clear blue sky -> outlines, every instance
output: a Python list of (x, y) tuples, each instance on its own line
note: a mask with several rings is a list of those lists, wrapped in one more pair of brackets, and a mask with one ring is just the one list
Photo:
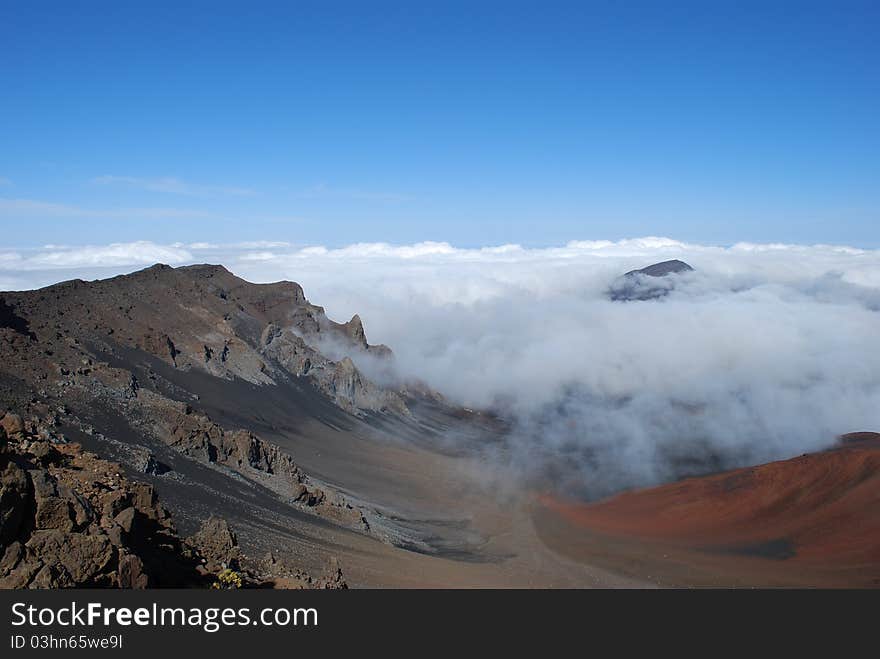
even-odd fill
[(615, 3), (382, 3), (292, 2), (276, 3), (44, 2), (0, 0), (0, 217), (3, 246), (134, 240), (224, 242), (267, 239), (336, 246), (353, 242), (443, 240), (466, 247), (511, 242), (541, 246), (571, 240), (656, 235), (713, 243), (740, 241), (830, 242), (880, 247), (880, 3)]

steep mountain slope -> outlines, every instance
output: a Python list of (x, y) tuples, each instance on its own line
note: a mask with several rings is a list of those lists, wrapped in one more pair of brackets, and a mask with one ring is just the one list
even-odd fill
[[(358, 416), (382, 410), (404, 416), (410, 413), (399, 394), (379, 388), (360, 374), (349, 357), (333, 362), (312, 347), (319, 336), (328, 335), (355, 354), (375, 352), (388, 359), (388, 348), (368, 346), (359, 318), (342, 325), (328, 320), (322, 309), (307, 302), (299, 285), (288, 282), (266, 285), (248, 284), (219, 266), (197, 266), (179, 269), (159, 265), (127, 276), (96, 282), (71, 281), (39, 291), (3, 295), (5, 312), (2, 374), (23, 401), (35, 393), (80, 411), (67, 422), (87, 434), (105, 436), (108, 428), (125, 424), (154, 443), (121, 442), (118, 458), (134, 466), (152, 461), (150, 468), (160, 474), (168, 468), (151, 457), (157, 442), (201, 463), (221, 466), (253, 480), (315, 512), (355, 527), (370, 527), (364, 518), (337, 493), (313, 486), (288, 455), (245, 429), (221, 426), (199, 410), (200, 395), (180, 379), (249, 386), (252, 392), (282, 386), (291, 390), (288, 404), (295, 409), (298, 404), (332, 413), (333, 408)], [(229, 396), (220, 405), (228, 408), (237, 401)]]
[[(248, 284), (217, 265), (176, 268), (156, 266), (130, 275), (97, 282), (71, 281), (37, 291), (0, 293), (0, 409), (31, 424), (50, 418), (51, 441), (61, 445), (74, 441), (103, 457), (119, 462), (131, 477), (153, 483), (183, 529), (190, 532), (217, 513), (239, 527), (242, 544), (253, 552), (277, 548), (279, 528), (296, 544), (303, 535), (317, 535), (324, 544), (334, 533), (353, 533), (430, 553), (438, 550), (437, 542), (456, 542), (472, 535), (468, 530), (450, 531), (442, 541), (430, 523), (408, 522), (395, 512), (389, 515), (389, 492), (398, 492), (393, 481), (362, 477), (377, 466), (382, 448), (363, 440), (425, 439), (448, 423), (460, 423), (439, 398), (422, 387), (407, 386), (406, 393), (381, 388), (356, 369), (353, 359), (391, 360), (390, 349), (369, 344), (358, 316), (343, 325), (329, 320), (322, 309), (308, 302), (299, 285), (289, 282), (265, 285)], [(332, 551), (302, 556), (308, 568), (318, 571)], [(318, 349), (325, 344), (344, 357), (331, 360)], [(311, 475), (294, 458), (305, 451)], [(408, 404), (419, 407), (423, 421), (415, 419)]]

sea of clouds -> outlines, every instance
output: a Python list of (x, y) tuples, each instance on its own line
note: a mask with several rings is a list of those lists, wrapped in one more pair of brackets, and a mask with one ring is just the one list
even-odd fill
[[(664, 238), (643, 238), (618, 241), (576, 241), (560, 247), (526, 248), (516, 245), (461, 250), (443, 242), (396, 246), (381, 243), (359, 244), (337, 249), (272, 242), (232, 245), (139, 243), (84, 247), (49, 246), (33, 250), (0, 249), (0, 289), (32, 288), (75, 277), (94, 278), (123, 273), (157, 262), (179, 265), (197, 262), (221, 263), (241, 277), (259, 283), (287, 279), (301, 283), (310, 301), (325, 307), (329, 316), (342, 322), (358, 312), (372, 343), (385, 343), (395, 351), (397, 377), (421, 379), (463, 406), (494, 409), (512, 423), (511, 442), (502, 459), (538, 479), (545, 476), (583, 495), (598, 496), (623, 487), (649, 485), (691, 473), (780, 459), (829, 447), (842, 432), (880, 429), (880, 251), (828, 245), (739, 244), (725, 247), (691, 244)], [(678, 276), (673, 292), (658, 301), (611, 302), (607, 287), (622, 273), (668, 259), (686, 260), (696, 271)], [(370, 363), (360, 365), (378, 378)]]

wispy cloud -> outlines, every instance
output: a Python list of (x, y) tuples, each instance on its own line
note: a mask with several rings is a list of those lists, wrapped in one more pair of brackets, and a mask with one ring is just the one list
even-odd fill
[(190, 196), (253, 196), (256, 192), (249, 188), (198, 184), (171, 177), (148, 178), (127, 176), (104, 175), (92, 179), (91, 183), (99, 185), (121, 185), (153, 192), (176, 194)]
[(413, 200), (411, 196), (394, 192), (372, 191), (355, 188), (335, 187), (322, 183), (299, 191), (296, 196), (306, 199), (338, 198), (383, 203), (399, 203)]
[(188, 244), (180, 243), (175, 243), (173, 247), (185, 247), (192, 250), (203, 251), (210, 250), (214, 251), (219, 250), (258, 249), (266, 249), (289, 248), (291, 244), (285, 241), (245, 241), (242, 242), (222, 244), (205, 242), (196, 242)]
[(13, 184), (12, 180), (8, 178), (0, 176), (0, 187), (3, 187), (12, 186)]
[(99, 209), (87, 208), (75, 205), (63, 204), (38, 200), (15, 198), (0, 198), (0, 219), (19, 219), (41, 217), (64, 218), (121, 219), (159, 219), (178, 218), (182, 219), (203, 218), (211, 218), (212, 214), (202, 210), (192, 209), (161, 207), (135, 207), (111, 209)]

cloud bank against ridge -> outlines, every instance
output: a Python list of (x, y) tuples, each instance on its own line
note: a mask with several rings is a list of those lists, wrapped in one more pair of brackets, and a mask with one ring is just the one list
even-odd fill
[[(344, 320), (359, 313), (372, 343), (386, 343), (395, 351), (397, 376), (421, 379), (462, 405), (495, 408), (513, 423), (511, 450), (498, 458), (538, 479), (548, 474), (593, 497), (625, 487), (658, 483), (698, 469), (731, 467), (784, 458), (828, 446), (840, 432), (880, 429), (880, 251), (838, 246), (764, 245), (745, 243), (723, 248), (652, 237), (619, 241), (574, 241), (563, 246), (537, 249), (513, 245), (463, 249), (435, 241), (399, 247), (379, 242), (338, 248), (289, 246), (285, 243), (161, 245), (146, 242), (92, 247), (0, 251), (0, 282), (3, 288), (34, 287), (67, 278), (108, 276), (160, 261), (175, 265), (198, 261), (220, 263), (252, 282), (294, 280), (334, 318)], [(645, 302), (611, 302), (606, 295), (610, 283), (622, 273), (668, 259), (681, 259), (696, 268), (666, 298)]]

